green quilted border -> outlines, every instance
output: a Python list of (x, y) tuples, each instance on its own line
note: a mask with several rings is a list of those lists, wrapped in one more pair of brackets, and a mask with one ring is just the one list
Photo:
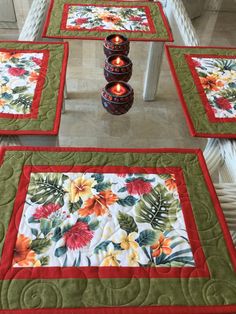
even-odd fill
[[(61, 30), (61, 24), (64, 4), (83, 4), (87, 5), (92, 4), (98, 4), (98, 1), (94, 0), (52, 0), (52, 7), (50, 15), (47, 21), (48, 25), (45, 26), (43, 37), (53, 37), (57, 38), (61, 37), (68, 38), (75, 38), (98, 39), (103, 39), (110, 34), (117, 32), (119, 33), (119, 31), (104, 31), (104, 32), (97, 30), (98, 31), (86, 30), (74, 31), (68, 30)], [(99, 1), (99, 4), (104, 5), (111, 5), (118, 6), (120, 2), (120, 4), (127, 7), (144, 6), (148, 7), (150, 10), (152, 19), (156, 29), (156, 33), (134, 32), (129, 32), (122, 31), (122, 34), (127, 36), (130, 40), (166, 41), (173, 41), (170, 33), (169, 33), (165, 24), (163, 20), (161, 11), (159, 7), (156, 3), (149, 2), (133, 1), (108, 1)]]
[(47, 72), (43, 90), (41, 96), (39, 107), (38, 115), (37, 119), (26, 118), (24, 119), (0, 118), (0, 130), (17, 131), (15, 132), (22, 131), (38, 131), (46, 134), (50, 131), (54, 130), (55, 121), (58, 102), (58, 96), (60, 89), (60, 81), (63, 61), (65, 56), (65, 45), (60, 43), (56, 44), (50, 44), (46, 43), (34, 44), (19, 42), (0, 42), (0, 48), (11, 49), (17, 50), (18, 49), (23, 49), (28, 50), (32, 49), (41, 50), (49, 50), (49, 59)]
[(198, 159), (198, 155), (194, 153), (150, 152), (141, 153), (137, 152), (120, 152), (68, 151), (64, 150), (52, 151), (41, 151), (36, 149), (32, 150), (12, 151), (6, 150), (0, 170), (0, 177), (1, 181), (0, 190), (1, 197), (0, 202), (0, 230), (1, 250), (3, 245), (5, 236), (13, 208), (16, 193), (23, 165), (87, 165), (96, 166), (100, 165), (154, 167), (181, 167), (183, 172), (200, 238), (210, 273), (210, 278), (177, 278), (173, 279), (145, 278), (99, 279), (70, 279), (2, 280), (1, 285), (1, 308), (7, 309), (43, 307), (54, 308), (61, 307), (118, 306), (173, 305), (198, 306), (236, 305), (236, 276), (215, 211), (213, 203)]
[(190, 117), (197, 135), (200, 133), (212, 135), (217, 134), (236, 134), (236, 122), (210, 122), (208, 118), (200, 96), (194, 83), (193, 78), (185, 57), (186, 54), (209, 54), (231, 56), (236, 56), (236, 49), (218, 48), (192, 48), (188, 47), (184, 48), (174, 47), (170, 46), (168, 49), (172, 60), (183, 95), (185, 101), (187, 106)]

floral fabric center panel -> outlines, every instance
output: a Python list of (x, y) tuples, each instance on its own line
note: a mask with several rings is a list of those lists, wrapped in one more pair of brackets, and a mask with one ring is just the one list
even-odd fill
[(236, 59), (225, 58), (201, 58), (193, 57), (191, 58), (200, 80), (200, 83), (205, 92), (208, 101), (214, 114), (215, 118), (236, 118)]
[(25, 52), (21, 53), (13, 52), (0, 52), (0, 113), (13, 114), (30, 114), (34, 96), (40, 72), (42, 62), (44, 54), (42, 53), (31, 53)]
[(94, 6), (91, 5), (87, 6), (82, 6), (70, 5), (68, 8), (68, 13), (66, 25), (66, 29), (72, 29), (77, 30), (81, 29), (96, 30), (115, 30), (136, 31), (149, 32), (150, 30), (145, 8), (116, 7)]
[(16, 240), (13, 259), (13, 267), (52, 266), (66, 267), (71, 266), (93, 266), (166, 267), (194, 267), (195, 264), (186, 228), (177, 188), (175, 175), (166, 173), (160, 174), (142, 174), (90, 173), (58, 173), (53, 172), (47, 173), (40, 172), (31, 174), (26, 198)]

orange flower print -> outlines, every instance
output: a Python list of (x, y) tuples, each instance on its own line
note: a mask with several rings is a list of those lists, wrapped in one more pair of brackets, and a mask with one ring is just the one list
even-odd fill
[(0, 107), (4, 106), (6, 102), (5, 100), (0, 99)]
[(94, 213), (97, 215), (95, 216), (101, 216), (107, 213), (108, 211), (108, 207), (113, 204), (118, 200), (118, 197), (110, 190), (105, 190), (94, 196), (90, 198), (85, 202), (85, 206), (79, 210), (79, 214), (82, 216), (86, 216), (90, 215)]
[(200, 80), (202, 85), (204, 89), (208, 89), (214, 91), (218, 91), (220, 86), (221, 87), (225, 85), (224, 84), (222, 81), (218, 80), (217, 76), (213, 75), (210, 75), (206, 77), (200, 77)]
[(29, 77), (29, 81), (32, 82), (37, 81), (39, 76), (39, 74), (38, 73), (33, 71), (33, 73), (32, 71)]
[(31, 240), (23, 235), (24, 234), (20, 234), (19, 236), (18, 234), (17, 240), (15, 246), (13, 260), (13, 265), (18, 264), (16, 265), (22, 267), (29, 266), (33, 266), (36, 262), (36, 255), (34, 251), (30, 249)]
[(172, 248), (170, 248), (171, 239), (169, 238), (165, 238), (163, 234), (161, 234), (158, 241), (153, 245), (151, 247), (153, 251), (152, 254), (153, 257), (157, 257), (161, 255), (163, 253), (167, 255), (170, 255), (172, 251)]
[(19, 58), (24, 54), (22, 53), (6, 52), (1, 52), (0, 55), (0, 62), (4, 62), (10, 60), (12, 58)]
[(165, 184), (168, 189), (168, 190), (172, 191), (176, 189), (177, 187), (176, 180), (174, 175), (171, 175), (171, 178), (170, 178), (166, 180), (165, 179)]
[(116, 24), (121, 21), (121, 18), (113, 14), (104, 12), (105, 13), (100, 14), (99, 17), (101, 19), (105, 22), (112, 23)]

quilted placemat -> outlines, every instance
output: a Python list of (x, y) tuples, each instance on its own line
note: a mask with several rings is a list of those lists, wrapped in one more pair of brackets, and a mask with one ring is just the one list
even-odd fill
[(193, 136), (206, 137), (215, 137), (236, 138), (236, 48), (212, 47), (199, 47), (171, 46), (166, 47), (166, 52), (184, 111), (190, 131)]
[(103, 39), (110, 34), (115, 33), (121, 33), (127, 36), (130, 40), (155, 41), (173, 41), (172, 35), (166, 18), (164, 14), (160, 3), (134, 1), (112, 1), (78, 0), (73, 1), (69, 0), (51, 0), (49, 11), (43, 33), (43, 37), (56, 38), (98, 39)]
[(44, 42), (38, 43), (14, 41), (0, 41), (0, 134), (35, 134), (56, 135), (59, 129), (65, 79), (68, 51), (68, 43), (46, 43)]
[(35, 308), (41, 313), (69, 313), (205, 313), (232, 313), (236, 311), (236, 253), (220, 207), (201, 151), (197, 150), (156, 149), (148, 150), (134, 149), (130, 150), (122, 149), (2, 147), (0, 159), (0, 239), (1, 261), (0, 265), (1, 299), (0, 305), (4, 312), (29, 313)]

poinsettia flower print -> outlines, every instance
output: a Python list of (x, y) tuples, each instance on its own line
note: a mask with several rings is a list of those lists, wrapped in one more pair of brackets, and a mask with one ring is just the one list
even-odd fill
[(126, 187), (129, 194), (134, 195), (136, 194), (141, 195), (146, 194), (151, 192), (152, 188), (152, 187), (151, 183), (145, 180), (146, 179), (137, 178), (133, 180), (126, 183)]
[(84, 222), (80, 221), (79, 221), (67, 231), (64, 234), (65, 246), (72, 250), (75, 250), (81, 248), (85, 246), (92, 240), (93, 236), (93, 231), (90, 230), (88, 224)]
[(220, 98), (216, 98), (215, 101), (218, 106), (222, 109), (226, 110), (230, 110), (232, 107), (231, 103), (225, 98), (223, 97), (218, 97)]
[(49, 218), (51, 215), (52, 214), (59, 210), (62, 207), (58, 204), (47, 204), (49, 205), (44, 205), (37, 207), (35, 213), (34, 212), (33, 216), (35, 219)]
[(13, 67), (11, 67), (8, 69), (8, 73), (13, 76), (18, 76), (16, 77), (20, 76), (24, 76), (23, 75), (28, 73), (25, 69), (21, 68)]

